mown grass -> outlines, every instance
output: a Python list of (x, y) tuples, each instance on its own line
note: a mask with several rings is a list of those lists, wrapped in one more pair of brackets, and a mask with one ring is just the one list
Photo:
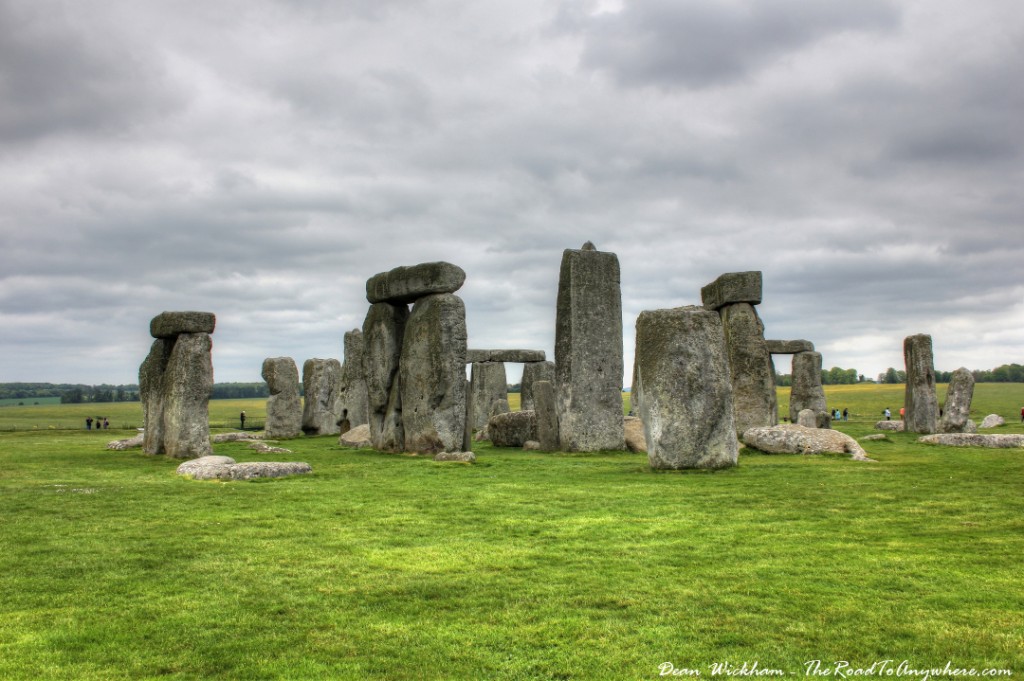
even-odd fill
[[(311, 476), (247, 483), (197, 482), (175, 476), (176, 460), (103, 450), (108, 432), (0, 432), (0, 678), (355, 679), (654, 679), (662, 662), (704, 670), (713, 662), (753, 662), (802, 675), (805, 661), (907, 659), (916, 667), (944, 666), (1024, 669), (1024, 494), (1024, 452), (928, 447), (901, 433), (868, 445), (877, 463), (861, 464), (842, 457), (741, 455), (740, 467), (715, 473), (652, 473), (643, 454), (540, 454), (477, 446), (477, 465), (439, 464), (428, 459), (340, 449), (332, 436), (282, 442), (315, 469)], [(856, 436), (871, 431), (873, 404), (890, 396), (856, 393), (868, 417), (838, 426)], [(266, 459), (238, 442), (214, 447), (240, 461)], [(999, 432), (1022, 432), (1015, 422)]]

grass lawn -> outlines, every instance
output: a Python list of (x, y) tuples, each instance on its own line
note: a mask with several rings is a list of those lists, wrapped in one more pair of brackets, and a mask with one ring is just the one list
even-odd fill
[[(710, 674), (712, 663), (756, 664), (802, 677), (808, 660), (864, 666), (890, 658), (918, 669), (944, 666), (1024, 670), (1024, 450), (957, 449), (921, 445), (902, 432), (865, 447), (878, 463), (855, 463), (844, 457), (770, 456), (742, 453), (739, 467), (715, 473), (655, 473), (647, 467), (644, 454), (541, 454), (478, 446), (475, 466), (338, 448), (335, 436), (283, 441), (295, 453), (274, 458), (308, 461), (315, 474), (279, 480), (229, 483), (188, 481), (173, 474), (178, 461), (102, 448), (124, 432), (51, 431), (44, 427), (0, 433), (0, 679), (656, 679), (664, 662)], [(856, 414), (838, 428), (857, 437), (869, 433), (880, 409), (902, 403), (889, 385), (828, 387), (829, 401)], [(979, 413), (1001, 412), (1010, 424), (995, 432), (1023, 432), (1018, 417), (1024, 385), (983, 384), (975, 395)], [(212, 401), (210, 420), (234, 418), (242, 408), (255, 417), (263, 401)], [(236, 442), (214, 448), (241, 461), (268, 459)]]

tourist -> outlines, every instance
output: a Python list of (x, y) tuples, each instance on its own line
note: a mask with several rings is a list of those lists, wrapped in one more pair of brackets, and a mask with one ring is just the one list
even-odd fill
[(87, 430), (91, 430), (93, 421), (92, 417), (86, 417), (85, 421)]
[(105, 430), (109, 429), (109, 421), (107, 417), (104, 417), (103, 422), (103, 427)]
[(891, 412), (889, 408), (888, 407), (884, 409), (883, 414), (885, 417), (886, 421), (892, 420), (891, 419)]
[(245, 426), (246, 414), (244, 410), (240, 412), (240, 416), (241, 430), (245, 430)]
[(842, 420), (844, 421), (848, 421), (848, 414), (849, 416), (848, 408), (844, 408), (842, 412)]
[(904, 420), (905, 414), (905, 407), (901, 407), (899, 412), (901, 421)]
[(1024, 423), (1024, 407), (1022, 407), (1021, 412), (1021, 422)]

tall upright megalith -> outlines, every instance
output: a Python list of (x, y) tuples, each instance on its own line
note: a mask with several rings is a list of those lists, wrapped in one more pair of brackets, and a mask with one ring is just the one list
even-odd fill
[(303, 383), (304, 401), (302, 421), (302, 431), (309, 435), (339, 434), (340, 430), (341, 411), (338, 404), (341, 369), (340, 362), (336, 359), (327, 359), (313, 358), (305, 361), (303, 367)]
[(508, 400), (507, 385), (507, 376), (503, 362), (484, 361), (471, 363), (470, 383), (473, 399), (473, 428), (480, 429), (487, 425), (490, 414), (490, 408), (494, 401), (499, 399)]
[(827, 427), (830, 422), (825, 420), (827, 413), (827, 404), (821, 379), (822, 357), (820, 353), (815, 351), (801, 351), (793, 354), (792, 365), (792, 381), (789, 418), (791, 422), (797, 423), (800, 411), (811, 408), (819, 416), (818, 421), (820, 427)]
[(426, 295), (416, 300), (406, 325), (399, 366), (405, 451), (431, 453), (462, 451), (466, 412), (466, 387), (465, 368), (467, 335), (464, 302), (452, 293)]
[(520, 410), (533, 410), (535, 406), (534, 384), (540, 381), (547, 381), (553, 384), (555, 380), (555, 362), (547, 361), (524, 363), (520, 391), (521, 403)]
[(935, 387), (932, 341), (931, 335), (917, 334), (904, 339), (904, 354), (906, 370), (905, 401), (905, 431), (927, 434), (936, 433), (938, 415), (938, 402)]
[(212, 342), (210, 338), (215, 326), (215, 315), (207, 312), (186, 311), (182, 312), (164, 312), (152, 319), (150, 327), (151, 335), (156, 339), (149, 354), (140, 367), (140, 397), (143, 403), (145, 432), (143, 446), (148, 454), (165, 454), (177, 458), (190, 458), (208, 455), (212, 452), (209, 433), (208, 403), (213, 384), (213, 370), (211, 358)]
[(354, 329), (344, 334), (344, 360), (342, 364), (338, 403), (343, 418), (347, 418), (352, 426), (368, 423), (368, 407), (367, 386), (364, 371), (364, 345), (362, 329)]
[(555, 341), (556, 386), (560, 445), (563, 451), (621, 450), (625, 448), (622, 402), (623, 361), (620, 274), (618, 259), (614, 253), (599, 251), (588, 241), (580, 250), (568, 249), (564, 251), (560, 271), (557, 304)]
[(693, 468), (717, 469), (735, 465), (739, 459), (732, 399), (732, 385), (722, 322), (719, 314), (701, 307), (687, 307), (641, 312), (636, 325), (636, 383), (632, 389), (638, 393), (639, 414), (643, 423), (650, 466), (659, 469), (676, 469)]
[(370, 428), (370, 438), (373, 448), (384, 451), (400, 451), (404, 446), (404, 435), (401, 416), (401, 396), (398, 373), (402, 347), (402, 341), (409, 314), (408, 305), (380, 302), (371, 305), (363, 324), (364, 352), (364, 374), (367, 386), (368, 404), (368, 421)]
[(957, 433), (970, 432), (976, 428), (969, 418), (970, 408), (973, 396), (975, 380), (972, 374), (968, 369), (961, 367), (953, 372), (948, 385), (944, 409), (938, 425), (938, 433)]
[(263, 363), (261, 374), (267, 384), (269, 393), (266, 408), (265, 434), (268, 438), (292, 438), (302, 434), (302, 425), (303, 407), (300, 393), (298, 368), (292, 357), (266, 358)]

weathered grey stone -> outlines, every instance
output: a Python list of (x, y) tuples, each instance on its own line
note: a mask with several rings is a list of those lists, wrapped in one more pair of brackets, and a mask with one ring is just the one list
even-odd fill
[(888, 439), (886, 434), (881, 433), (864, 436), (858, 439), (861, 441), (884, 441)]
[(539, 441), (533, 440), (529, 440), (523, 444), (523, 451), (540, 451), (540, 445)]
[(144, 439), (144, 434), (141, 432), (130, 438), (122, 439), (109, 442), (106, 447), (109, 450), (125, 450), (138, 447), (142, 447)]
[(541, 380), (533, 383), (534, 410), (537, 427), (537, 440), (542, 451), (557, 451), (559, 447), (559, 436), (557, 416), (557, 403), (553, 381), (548, 380)]
[(400, 361), (400, 378), (405, 451), (435, 453), (442, 451), (463, 452), (466, 404), (465, 358), (467, 337), (464, 302), (455, 294), (437, 294), (423, 297), (416, 301), (406, 325)]
[(975, 380), (968, 368), (960, 367), (953, 372), (948, 385), (945, 405), (937, 429), (941, 433), (962, 433), (968, 431), (969, 425), (973, 425), (969, 418), (970, 407), (973, 395)]
[(439, 452), (434, 457), (434, 461), (445, 462), (475, 463), (476, 459), (475, 454), (471, 451), (464, 451), (462, 452)]
[(466, 363), (489, 362), (532, 363), (545, 361), (546, 357), (544, 350), (512, 349), (467, 349)]
[(211, 435), (211, 443), (236, 442), (249, 442), (261, 440), (263, 436), (259, 433), (249, 432), (230, 432)]
[(177, 467), (176, 474), (184, 476), (190, 476), (196, 479), (230, 479), (230, 466), (236, 463), (232, 457), (208, 455), (184, 462)]
[(905, 406), (905, 427), (908, 432), (928, 434), (936, 432), (938, 416), (938, 402), (936, 393), (931, 335), (917, 334), (906, 338), (904, 342), (904, 355), (906, 367)]
[(368, 423), (364, 423), (354, 427), (342, 434), (339, 439), (339, 444), (345, 446), (357, 448), (367, 448), (372, 446), (370, 435), (370, 427)]
[(639, 393), (640, 417), (643, 422), (649, 462), (656, 469), (705, 468), (716, 469), (736, 465), (738, 450), (733, 413), (731, 381), (721, 319), (718, 314), (700, 307), (692, 306), (665, 310), (643, 311), (636, 322), (637, 384), (632, 388)]
[(264, 359), (261, 375), (268, 386), (269, 395), (266, 407), (266, 418), (264, 430), (269, 438), (292, 438), (302, 434), (303, 407), (299, 386), (299, 376), (296, 362), (290, 357), (278, 357)]
[(567, 451), (621, 450), (625, 448), (622, 414), (622, 387), (623, 367), (620, 274), (617, 256), (610, 252), (566, 249), (562, 256), (557, 303), (555, 346), (556, 388), (561, 449)]
[(336, 359), (313, 358), (305, 361), (303, 367), (303, 383), (304, 399), (302, 419), (302, 431), (309, 435), (340, 434), (339, 423), (341, 416), (338, 404), (341, 369), (340, 362)]
[(342, 365), (338, 404), (341, 411), (341, 419), (348, 420), (350, 427), (368, 422), (368, 406), (367, 387), (364, 371), (364, 350), (363, 335), (361, 329), (354, 329), (344, 334), (344, 361)]
[(905, 427), (904, 421), (895, 420), (897, 421), (887, 420), (889, 421), (880, 421), (875, 424), (874, 429), (898, 432), (903, 432)]
[(790, 421), (794, 423), (798, 421), (799, 412), (805, 409), (811, 409), (818, 413), (827, 414), (827, 405), (821, 381), (821, 374), (822, 358), (819, 352), (801, 352), (793, 355), (792, 366), (792, 381), (790, 403)]
[(815, 350), (814, 345), (811, 341), (805, 340), (767, 340), (768, 351), (772, 354), (795, 354), (801, 352), (812, 352)]
[(703, 305), (710, 310), (718, 310), (727, 305), (738, 303), (760, 304), (762, 297), (762, 273), (757, 271), (722, 274), (713, 282), (701, 288), (701, 293)]
[(522, 447), (527, 441), (538, 440), (536, 415), (534, 411), (518, 411), (499, 414), (491, 417), (488, 423), (488, 428), (492, 444), (497, 447)]
[(274, 478), (292, 475), (312, 473), (312, 468), (308, 463), (302, 462), (245, 462), (228, 465), (231, 480), (248, 480), (258, 478)]
[(403, 338), (409, 312), (407, 306), (378, 303), (370, 307), (363, 325), (364, 353), (364, 376), (367, 384), (368, 406), (368, 420), (373, 448), (384, 451), (400, 451), (404, 446), (405, 439), (402, 423), (399, 365)]
[(917, 439), (919, 443), (966, 447), (1005, 448), (1015, 448), (1024, 447), (1024, 434), (987, 434), (965, 433), (955, 433), (951, 434), (936, 434), (926, 435)]
[(624, 426), (626, 447), (629, 451), (645, 453), (647, 452), (646, 438), (643, 423), (639, 417), (633, 416), (626, 416), (624, 419)]
[(249, 444), (249, 448), (262, 453), (292, 453), (292, 450), (285, 448), (271, 445), (261, 441), (254, 441)]
[(167, 365), (174, 343), (174, 339), (158, 339), (153, 342), (150, 352), (139, 368), (140, 399), (143, 409), (144, 429), (143, 438), (143, 449), (147, 454), (158, 455), (164, 453), (164, 381)]
[(413, 302), (422, 297), (434, 294), (453, 293), (463, 286), (466, 276), (463, 269), (453, 264), (445, 262), (431, 262), (410, 266), (397, 267), (387, 272), (376, 274), (368, 280), (366, 285), (367, 299), (371, 304), (382, 303), (405, 304)]
[(997, 414), (988, 414), (982, 421), (979, 428), (988, 429), (1005, 425), (1005, 419), (1001, 416)]
[(817, 422), (817, 412), (812, 409), (802, 409), (799, 413), (796, 423), (801, 426), (810, 428), (814, 428), (818, 427)]
[(739, 436), (746, 428), (776, 425), (777, 417), (775, 378), (769, 351), (763, 335), (764, 327), (754, 307), (748, 303), (735, 303), (720, 308), (731, 374), (735, 426)]
[(796, 424), (783, 424), (771, 427), (750, 428), (743, 434), (743, 441), (746, 446), (769, 454), (780, 453), (818, 454), (829, 453), (851, 453), (853, 460), (870, 461), (862, 447), (851, 437), (838, 431), (818, 428), (809, 428)]
[(155, 338), (172, 338), (183, 333), (199, 333), (212, 334), (215, 327), (215, 314), (208, 312), (189, 311), (171, 312), (165, 311), (153, 318), (150, 327), (151, 335)]
[(473, 424), (475, 428), (481, 428), (485, 426), (490, 415), (490, 409), (494, 401), (498, 399), (507, 399), (507, 379), (504, 364), (499, 362), (484, 362), (471, 364), (471, 376), (470, 380), (474, 413), (473, 418)]
[(554, 362), (548, 361), (530, 363), (524, 364), (520, 388), (521, 410), (531, 410), (535, 408), (534, 387), (535, 382), (543, 380), (555, 383), (555, 367)]
[[(207, 455), (212, 452), (209, 430), (208, 404), (213, 385), (213, 370), (211, 358), (212, 341), (207, 333), (184, 333), (177, 336), (170, 354), (164, 376), (163, 438), (165, 454), (175, 458), (192, 458)], [(151, 426), (145, 425), (147, 432)]]
[(492, 401), (490, 410), (489, 411), (489, 418), (496, 415), (510, 413), (510, 407), (507, 399), (500, 398)]

